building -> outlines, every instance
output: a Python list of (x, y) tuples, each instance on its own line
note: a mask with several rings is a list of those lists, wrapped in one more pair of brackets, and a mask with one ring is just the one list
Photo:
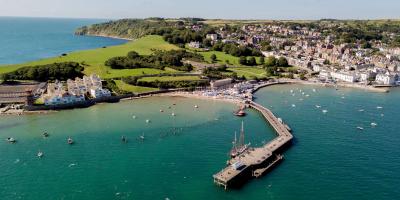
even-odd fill
[(331, 75), (332, 79), (339, 81), (341, 81), (353, 83), (357, 81), (357, 77), (355, 73), (345, 72), (332, 72)]
[(86, 101), (84, 95), (78, 95), (80, 96), (74, 95), (72, 95), (67, 92), (64, 92), (56, 95), (46, 96), (44, 99), (44, 104), (48, 106), (56, 105), (71, 104), (82, 102)]
[(398, 76), (397, 74), (392, 74), (388, 72), (386, 73), (380, 73), (376, 75), (376, 79), (375, 80), (378, 84), (389, 85), (394, 85)]
[(217, 89), (222, 88), (228, 86), (232, 83), (233, 79), (229, 78), (220, 80), (212, 81), (210, 83), (212, 89)]
[(206, 39), (209, 39), (213, 41), (217, 41), (218, 39), (218, 35), (216, 34), (207, 34), (206, 37)]
[(200, 48), (201, 46), (200, 42), (194, 41), (193, 41), (189, 43), (189, 47), (192, 48)]
[(98, 98), (109, 97), (111, 96), (111, 92), (109, 90), (100, 88), (96, 87), (98, 88), (91, 88), (90, 91), (90, 95), (94, 98)]

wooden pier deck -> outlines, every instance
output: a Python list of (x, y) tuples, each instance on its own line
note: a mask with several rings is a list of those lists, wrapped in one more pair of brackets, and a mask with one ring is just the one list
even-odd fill
[(276, 116), (268, 109), (252, 101), (248, 101), (247, 106), (256, 110), (260, 112), (268, 123), (271, 125), (277, 134), (277, 137), (263, 146), (258, 148), (251, 148), (239, 156), (231, 159), (227, 162), (228, 166), (213, 176), (215, 184), (223, 186), (226, 190), (234, 180), (241, 176), (249, 176), (258, 177), (260, 176), (269, 169), (275, 164), (283, 158), (281, 155), (276, 155), (277, 151), (282, 147), (288, 143), (293, 139), (292, 135), (285, 124), (280, 122)]

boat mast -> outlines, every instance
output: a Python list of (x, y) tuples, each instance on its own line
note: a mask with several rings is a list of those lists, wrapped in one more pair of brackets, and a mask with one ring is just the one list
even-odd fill
[(240, 135), (239, 142), (240, 147), (244, 146), (245, 141), (244, 138), (245, 137), (244, 134), (244, 122), (242, 121), (241, 131)]

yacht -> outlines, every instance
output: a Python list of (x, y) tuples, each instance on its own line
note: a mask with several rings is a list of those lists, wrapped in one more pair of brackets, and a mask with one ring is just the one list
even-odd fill
[(362, 130), (364, 130), (364, 128), (359, 126), (358, 125), (357, 129)]
[(322, 110), (323, 113), (327, 113), (329, 111), (326, 110)]
[(373, 122), (372, 121), (371, 126), (377, 126), (377, 123)]
[(74, 143), (73, 139), (69, 137), (67, 140), (67, 143), (71, 145), (72, 144)]
[(41, 151), (40, 150), (37, 154), (37, 158), (38, 157), (40, 158), (44, 156), (44, 153)]

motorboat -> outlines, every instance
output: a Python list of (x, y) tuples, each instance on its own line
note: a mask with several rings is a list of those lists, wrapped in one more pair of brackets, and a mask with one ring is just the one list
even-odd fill
[(146, 123), (150, 123), (151, 122), (148, 118), (146, 121)]
[(37, 157), (42, 158), (44, 155), (45, 154), (41, 151), (40, 151), (37, 153)]
[(170, 115), (175, 116), (176, 116), (176, 114), (174, 112)]
[(329, 111), (326, 110), (322, 110), (323, 113), (327, 113)]
[(14, 138), (10, 137), (6, 139), (8, 140), (7, 141), (10, 143), (15, 143), (16, 141)]
[(364, 130), (364, 128), (359, 126), (358, 125), (357, 129), (362, 130)]
[(377, 123), (373, 122), (372, 121), (371, 126), (377, 126)]
[(73, 139), (69, 137), (67, 140), (67, 143), (71, 145), (74, 143)]
[(321, 108), (321, 106), (319, 105), (314, 106), (317, 108)]
[(49, 137), (49, 134), (46, 132), (44, 132), (43, 135), (43, 137)]
[(195, 105), (194, 108), (198, 108), (198, 105)]

